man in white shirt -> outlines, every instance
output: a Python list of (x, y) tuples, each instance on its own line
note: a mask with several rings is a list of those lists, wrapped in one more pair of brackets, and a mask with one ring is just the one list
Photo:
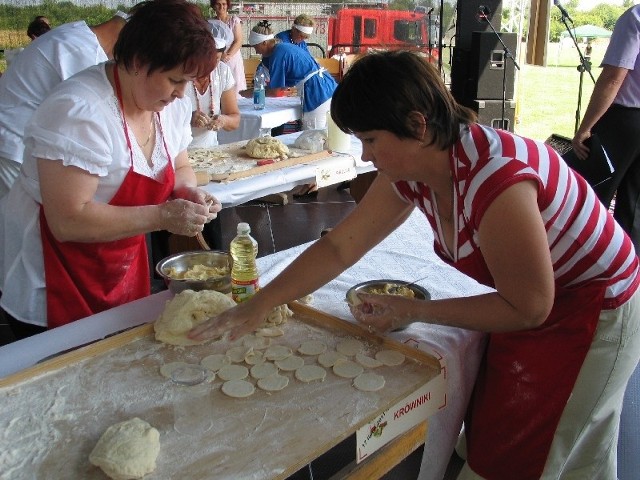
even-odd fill
[(62, 25), (35, 40), (16, 57), (0, 80), (0, 198), (6, 194), (17, 177), (22, 163), (24, 147), (23, 138), (25, 126), (32, 114), (53, 88), (63, 80), (88, 67), (105, 61), (111, 58), (113, 47), (126, 20), (127, 15), (118, 11), (110, 20), (95, 26), (89, 26), (83, 20)]

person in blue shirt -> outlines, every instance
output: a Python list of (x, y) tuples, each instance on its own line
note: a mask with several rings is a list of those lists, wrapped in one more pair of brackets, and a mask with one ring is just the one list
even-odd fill
[(274, 36), (283, 43), (290, 43), (296, 45), (306, 51), (309, 51), (306, 41), (312, 35), (315, 24), (314, 20), (309, 16), (305, 14), (301, 14), (295, 18), (291, 29), (280, 32)]
[[(317, 129), (322, 129), (326, 127), (326, 114), (330, 110), (331, 98), (337, 85), (332, 75), (322, 68), (310, 54), (295, 45), (278, 41), (271, 30), (269, 22), (261, 21), (250, 32), (249, 43), (262, 58), (262, 63), (269, 71), (270, 81), (266, 96), (276, 96), (279, 90), (295, 87), (301, 97), (303, 114), (302, 123), (302, 130)], [(246, 90), (242, 96), (252, 97), (252, 90)]]

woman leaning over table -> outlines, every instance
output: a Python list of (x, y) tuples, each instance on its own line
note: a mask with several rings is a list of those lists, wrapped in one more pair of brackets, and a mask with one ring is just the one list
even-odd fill
[(2, 296), (0, 304), (10, 318), (10, 324), (18, 338), (55, 327), (148, 295), (150, 286), (145, 234), (161, 230), (191, 236), (202, 230), (205, 223), (215, 217), (221, 206), (212, 196), (196, 187), (195, 175), (189, 165), (186, 150), (191, 140), (190, 125), (191, 107), (183, 92), (190, 80), (207, 74), (213, 67), (215, 47), (209, 28), (196, 6), (183, 0), (156, 0), (138, 4), (114, 47), (114, 61), (90, 67), (60, 84), (40, 106), (27, 126), (25, 138), (26, 152), (21, 174), (8, 195), (4, 197), (0, 210), (2, 228), (0, 265)]
[(468, 458), (459, 479), (616, 478), (616, 445), (620, 411), (626, 384), (640, 356), (640, 322), (639, 265), (631, 241), (595, 196), (589, 185), (566, 166), (557, 153), (545, 144), (477, 124), (473, 112), (457, 104), (430, 63), (408, 51), (368, 54), (351, 66), (334, 94), (332, 116), (343, 130), (353, 132), (363, 143), (363, 159), (372, 161), (380, 173), (361, 202), (344, 221), (306, 250), (283, 272), (248, 301), (196, 327), (190, 336), (206, 338), (231, 328), (232, 338), (255, 329), (271, 308), (314, 291), (353, 264), (403, 222), (415, 207), (423, 212), (435, 233), (434, 250), (443, 260), (481, 283), (495, 288), (494, 293), (424, 302), (395, 296), (359, 295), (360, 304), (351, 308), (357, 320), (381, 333), (416, 321), (489, 332), (489, 340), (465, 421)]
[(236, 82), (236, 93), (246, 89), (247, 87), (245, 75), (244, 64), (241, 52), (243, 41), (242, 21), (238, 16), (230, 14), (231, 4), (231, 0), (210, 0), (210, 6), (214, 11), (217, 18), (229, 26), (233, 33), (233, 41), (227, 47), (226, 51), (222, 56), (222, 60), (229, 65), (233, 73), (234, 78)]
[(305, 40), (309, 39), (314, 30), (315, 22), (309, 15), (301, 14), (295, 18), (291, 29), (280, 32), (274, 36), (284, 43), (290, 43), (296, 45), (306, 51), (309, 52), (308, 46)]

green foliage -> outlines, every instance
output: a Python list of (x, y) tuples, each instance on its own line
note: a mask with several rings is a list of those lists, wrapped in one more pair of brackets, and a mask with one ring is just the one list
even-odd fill
[[(572, 0), (563, 4), (572, 19), (575, 27), (583, 25), (593, 25), (612, 30), (617, 20), (628, 7), (612, 5), (603, 3), (599, 4), (589, 11), (581, 11), (576, 9), (577, 5), (577, 0)], [(567, 30), (561, 19), (562, 15), (558, 8), (552, 8), (550, 21), (549, 38), (552, 42), (559, 41), (561, 33)], [(569, 23), (569, 27), (573, 26)]]

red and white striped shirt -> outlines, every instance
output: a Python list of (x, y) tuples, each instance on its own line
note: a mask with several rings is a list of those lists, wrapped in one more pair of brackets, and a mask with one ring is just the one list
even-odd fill
[(438, 217), (434, 213), (432, 192), (427, 185), (413, 181), (396, 182), (395, 187), (400, 196), (424, 212), (434, 231), (436, 252), (446, 261), (454, 266), (459, 262), (481, 258), (478, 236), (478, 228), (485, 212), (494, 199), (509, 186), (524, 180), (534, 180), (538, 185), (538, 206), (545, 225), (553, 266), (556, 286), (574, 288), (593, 282), (606, 282), (607, 287), (603, 308), (612, 309), (624, 303), (636, 290), (640, 281), (638, 259), (630, 239), (597, 198), (585, 180), (568, 167), (556, 151), (545, 143), (523, 138), (508, 132), (473, 124), (461, 126), (461, 139), (450, 149), (450, 160), (455, 193), (454, 197), (455, 225), (457, 233), (453, 252), (449, 252), (444, 243)]

